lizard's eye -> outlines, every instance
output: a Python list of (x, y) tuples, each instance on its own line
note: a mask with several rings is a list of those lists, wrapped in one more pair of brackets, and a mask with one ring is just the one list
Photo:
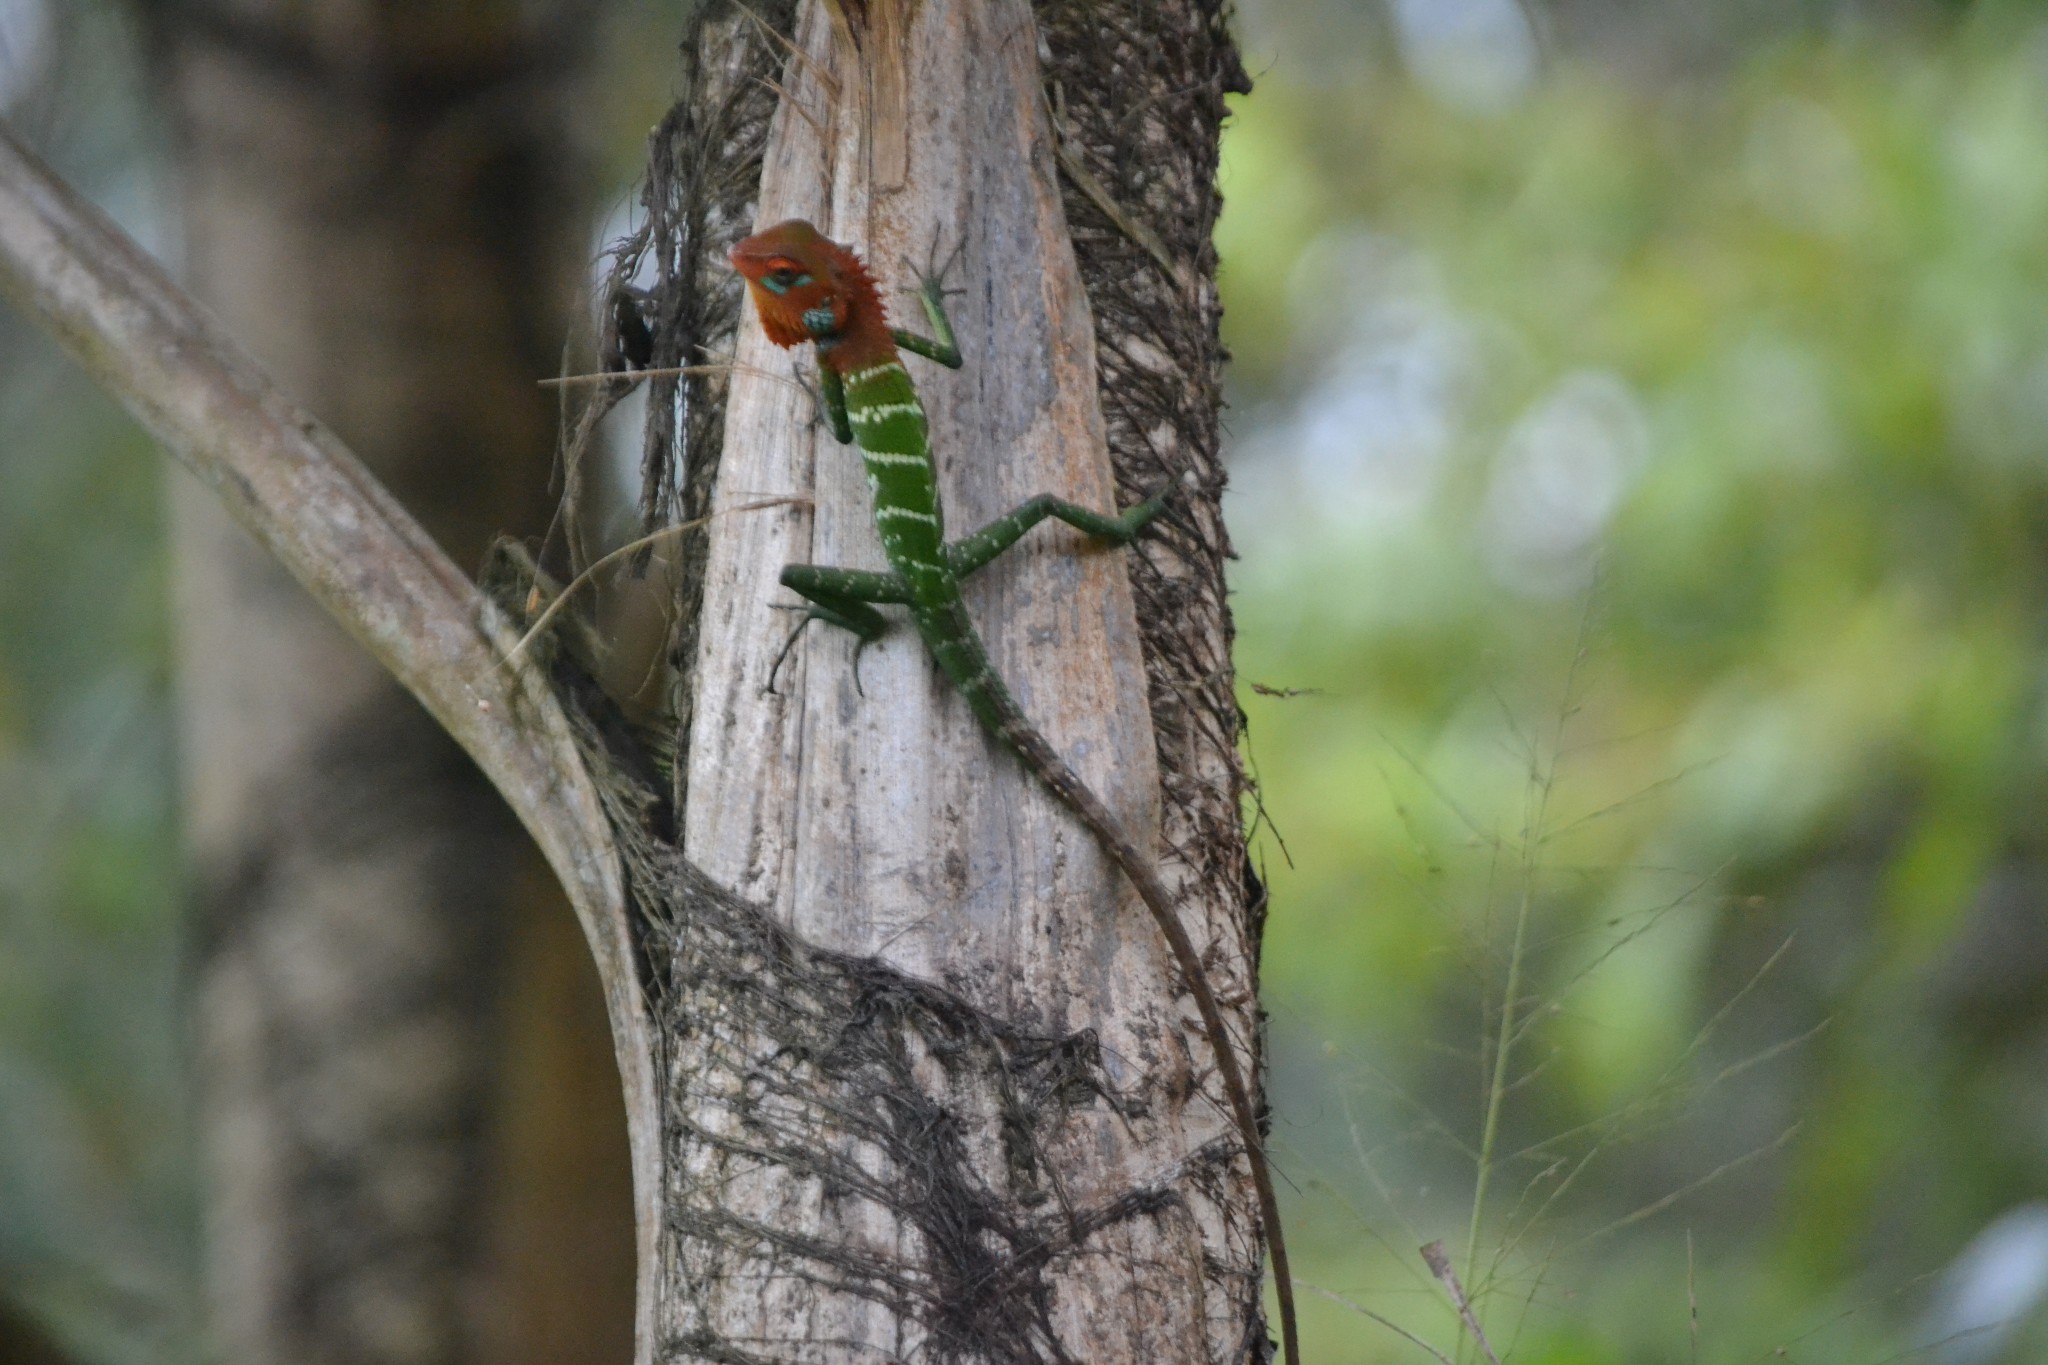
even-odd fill
[(763, 278), (764, 285), (777, 294), (783, 294), (793, 288), (811, 283), (811, 276), (792, 266), (781, 266), (765, 274)]

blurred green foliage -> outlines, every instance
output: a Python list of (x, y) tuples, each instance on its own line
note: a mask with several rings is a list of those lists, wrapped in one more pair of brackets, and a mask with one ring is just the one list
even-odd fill
[[(76, 1359), (172, 1363), (193, 1358), (197, 1291), (193, 1161), (179, 1019), (182, 928), (167, 657), (171, 635), (160, 525), (161, 457), (125, 416), (22, 320), (0, 308), (0, 1295), (35, 1317)], [(0, 113), (66, 175), (148, 238), (154, 222), (136, 173), (147, 128), (126, 36), (107, 4), (82, 4), (62, 12), (0, 2)], [(0, 1360), (25, 1347), (0, 1311)]]
[[(1413, 1248), (1444, 1235), (1528, 1360), (1689, 1361), (1688, 1284), (1700, 1296), (1699, 1360), (1760, 1359), (1879, 1360), (1926, 1337), (1935, 1273), (1992, 1217), (2048, 1193), (2048, 706), (2048, 32), (2029, 14), (1978, 7), (1947, 31), (1857, 31), (1783, 41), (1715, 81), (1653, 84), (1556, 55), (1513, 98), (1478, 111), (1383, 63), (1343, 81), (1289, 81), (1282, 61), (1240, 107), (1225, 153), (1224, 289), (1239, 386), (1236, 583), (1242, 677), (1301, 696), (1246, 695), (1275, 895), (1265, 969), (1279, 1052), (1280, 1151), (1305, 1186), (1295, 1214), (1308, 1277), (1401, 1321), (1404, 1293), (1440, 1345), (1455, 1338)], [(1318, 1360), (1427, 1359), (1342, 1309), (1315, 1311)], [(1477, 1247), (1464, 1246), (1496, 1045), (1506, 1035), (1510, 1062)]]
[(178, 1021), (180, 883), (173, 806), (165, 659), (168, 631), (157, 519), (158, 456), (120, 413), (50, 354), (17, 336), (0, 343), (12, 380), (0, 411), (9, 438), (0, 451), (0, 676), (0, 1283), (96, 1360), (174, 1361), (189, 1339), (195, 1294), (191, 1167)]

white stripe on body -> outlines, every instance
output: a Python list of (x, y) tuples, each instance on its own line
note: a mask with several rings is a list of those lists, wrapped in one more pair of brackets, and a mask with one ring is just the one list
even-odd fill
[(923, 411), (921, 403), (914, 401), (872, 404), (860, 407), (849, 407), (849, 417), (855, 423), (865, 425), (877, 424), (898, 416), (915, 414), (921, 415)]
[(856, 386), (863, 385), (892, 371), (907, 376), (907, 372), (899, 361), (890, 361), (845, 375), (844, 382), (847, 386)]

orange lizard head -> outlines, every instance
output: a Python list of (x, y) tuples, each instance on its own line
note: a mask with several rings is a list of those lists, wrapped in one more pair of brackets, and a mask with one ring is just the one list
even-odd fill
[(730, 252), (731, 262), (746, 280), (768, 339), (783, 348), (816, 341), (822, 358), (835, 367), (872, 361), (869, 353), (880, 345), (893, 353), (893, 341), (874, 283), (859, 258), (849, 249), (824, 236), (807, 221), (791, 219), (741, 240)]

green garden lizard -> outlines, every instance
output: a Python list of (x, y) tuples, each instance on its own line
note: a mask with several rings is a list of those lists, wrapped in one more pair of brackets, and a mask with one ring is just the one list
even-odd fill
[(864, 647), (881, 636), (887, 624), (876, 605), (906, 606), (929, 652), (981, 723), (1086, 825), (1136, 888), (1169, 945), (1197, 1006), (1244, 1142), (1273, 1263), (1286, 1361), (1299, 1365), (1291, 1282), (1273, 1186), (1250, 1093), (1197, 952), (1152, 861), (1024, 714), (996, 672), (964, 605), (960, 583), (1049, 516), (1116, 544), (1127, 544), (1162, 508), (1164, 492), (1114, 517), (1045, 494), (1035, 497), (986, 528), (947, 544), (925, 414), (900, 356), (903, 349), (956, 369), (962, 363), (936, 281), (924, 280), (920, 298), (936, 341), (890, 327), (875, 285), (859, 257), (802, 221), (791, 219), (747, 238), (732, 249), (731, 261), (747, 282), (766, 335), (780, 347), (815, 344), (824, 406), (837, 440), (856, 443), (864, 457), (878, 534), (892, 570), (881, 572), (808, 565), (785, 566), (780, 581), (811, 603), (807, 616), (850, 630)]

